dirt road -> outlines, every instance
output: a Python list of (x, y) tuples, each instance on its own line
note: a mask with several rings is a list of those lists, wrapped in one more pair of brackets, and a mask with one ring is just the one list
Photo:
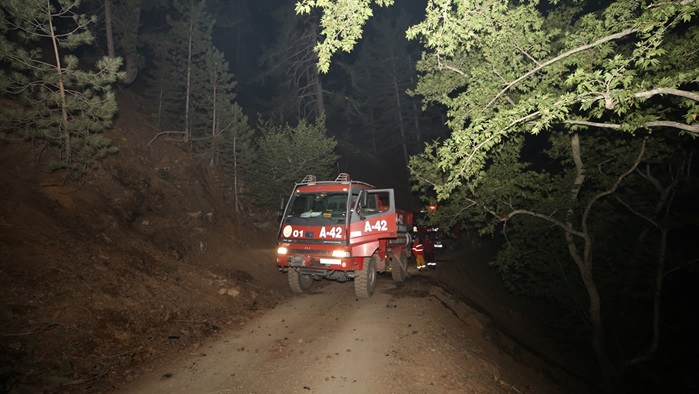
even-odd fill
[(574, 391), (538, 361), (513, 344), (503, 346), (504, 340), (492, 341), (499, 334), (491, 330), (489, 319), (446, 294), (427, 273), (413, 276), (403, 284), (396, 284), (387, 276), (379, 276), (376, 293), (369, 299), (358, 300), (354, 295), (352, 283), (319, 282), (311, 293), (292, 298), (234, 331), (225, 334), (147, 372), (122, 391), (128, 393), (469, 393), (555, 393)]

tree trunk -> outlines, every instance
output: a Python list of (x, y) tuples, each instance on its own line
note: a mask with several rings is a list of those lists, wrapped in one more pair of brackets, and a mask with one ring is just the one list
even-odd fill
[(374, 114), (374, 110), (373, 108), (369, 108), (369, 117), (370, 115), (369, 127), (371, 135), (371, 141), (372, 147), (373, 157), (378, 158), (377, 133), (375, 125), (376, 124)]
[[(591, 265), (591, 261), (586, 261), (592, 257), (586, 257), (584, 267), (581, 271), (581, 276), (589, 297), (589, 310), (588, 310), (592, 334), (591, 339), (593, 350), (605, 384), (606, 391), (613, 392), (617, 387), (617, 380), (618, 374), (610, 359), (606, 349), (606, 336), (601, 313), (601, 302), (598, 289), (592, 275)], [(593, 242), (590, 240), (586, 240), (586, 243)]]
[(238, 163), (237, 140), (237, 130), (233, 137), (233, 182), (234, 198), (234, 202), (236, 214), (240, 213), (239, 207), (240, 203), (239, 199), (238, 180)]
[(133, 44), (121, 45), (124, 52), (125, 63), (124, 61), (126, 74), (122, 82), (123, 84), (127, 86), (134, 82), (138, 75), (139, 71), (137, 48), (137, 44), (139, 35), (140, 19), (142, 8), (142, 2), (138, 0), (133, 8), (133, 18), (129, 20), (129, 26), (127, 29), (126, 34), (132, 36), (126, 41)]
[(162, 126), (163, 106), (164, 96), (164, 92), (162, 87), (159, 92), (158, 110), (157, 121), (157, 126), (159, 130)]
[[(592, 274), (592, 238), (583, 216), (582, 230), (583, 246), (583, 252), (581, 257), (571, 231), (566, 231), (566, 237), (569, 251), (578, 268), (589, 298), (588, 313), (591, 326), (591, 340), (594, 353), (607, 390), (612, 390), (615, 385), (616, 373), (607, 353), (605, 341), (606, 336), (602, 319), (600, 295)], [(582, 187), (586, 177), (584, 164), (582, 158), (579, 134), (575, 133), (571, 137), (571, 151), (577, 174), (571, 189), (571, 198), (575, 203), (579, 197), (579, 192)], [(572, 223), (573, 211), (572, 204), (566, 215), (566, 225), (570, 230), (575, 229)]]
[(422, 146), (422, 137), (420, 127), (420, 113), (421, 111), (419, 107), (417, 102), (413, 100), (412, 102), (414, 121), (416, 140), (420, 149)]
[(216, 74), (214, 71), (213, 76), (213, 84), (212, 99), (213, 103), (212, 110), (212, 116), (211, 123), (212, 121), (211, 144), (211, 149), (210, 154), (211, 154), (209, 166), (212, 167), (215, 165), (216, 145), (218, 131), (217, 118), (217, 93)]
[(190, 10), (190, 20), (188, 40), (188, 52), (187, 56), (186, 79), (185, 106), (185, 142), (191, 141), (191, 135), (189, 117), (190, 108), (191, 82), (192, 55), (193, 47), (193, 37), (194, 23), (193, 10)]
[[(412, 99), (412, 106), (414, 117), (415, 131), (416, 141), (419, 147), (421, 147), (422, 138), (420, 124), (420, 115), (422, 111), (418, 106), (418, 102)], [(408, 64), (408, 69), (413, 69), (412, 55), (411, 57), (410, 53), (407, 58)], [(411, 86), (415, 86), (416, 82), (414, 79), (415, 74), (410, 73), (410, 82)]]
[[(317, 68), (314, 64), (312, 67), (313, 71), (313, 83), (315, 91), (316, 106), (317, 112), (317, 117), (322, 117), (325, 113), (323, 92), (322, 85), (320, 77), (320, 73), (318, 72)], [(319, 36), (317, 30), (318, 24), (313, 22), (312, 26), (313, 32), (313, 44), (312, 48), (314, 48), (318, 42)], [(315, 56), (311, 57), (315, 59)]]
[(316, 107), (319, 118), (325, 114), (324, 101), (322, 85), (319, 73), (315, 72), (314, 81), (316, 101)]
[(409, 158), (407, 148), (406, 136), (404, 123), (402, 107), (402, 103), (400, 99), (400, 90), (398, 84), (397, 78), (394, 74), (393, 78), (394, 92), (395, 95), (397, 111), (402, 147), (404, 158), (405, 167), (407, 170), (409, 163)]
[(105, 26), (106, 36), (108, 55), (111, 59), (116, 57), (114, 43), (112, 24), (112, 9), (111, 0), (104, 0)]
[(47, 0), (47, 11), (51, 37), (52, 44), (56, 63), (55, 67), (58, 78), (58, 85), (61, 104), (61, 115), (62, 123), (60, 126), (60, 135), (62, 135), (64, 142), (64, 148), (65, 152), (64, 159), (65, 163), (70, 163), (72, 159), (71, 154), (71, 136), (68, 128), (67, 105), (65, 90), (63, 73), (57, 39), (55, 35), (55, 30), (53, 24), (53, 15), (51, 15), (51, 4), (50, 0)]
[[(633, 213), (650, 223), (652, 227), (660, 231), (660, 245), (658, 253), (658, 264), (656, 272), (653, 305), (653, 321), (652, 326), (653, 336), (645, 353), (623, 362), (625, 368), (631, 367), (650, 360), (657, 350), (659, 345), (660, 329), (661, 302), (664, 280), (667, 273), (666, 266), (668, 235), (670, 230), (667, 226), (676, 189), (681, 178), (688, 173), (691, 165), (691, 154), (687, 159), (688, 165), (679, 166), (672, 177), (673, 181), (667, 186), (663, 186), (660, 181), (651, 174), (650, 165), (646, 165), (646, 171), (637, 171), (643, 178), (650, 182), (659, 194), (659, 199), (654, 208), (654, 218), (647, 217), (636, 211), (619, 199), (619, 201)], [(650, 229), (644, 229), (639, 236), (639, 243), (643, 240)]]

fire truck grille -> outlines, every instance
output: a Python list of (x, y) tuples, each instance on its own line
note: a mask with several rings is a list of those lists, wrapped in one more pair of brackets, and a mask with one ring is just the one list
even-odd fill
[(323, 255), (329, 255), (331, 251), (325, 250), (315, 250), (295, 249), (290, 249), (289, 253), (292, 254), (302, 254)]

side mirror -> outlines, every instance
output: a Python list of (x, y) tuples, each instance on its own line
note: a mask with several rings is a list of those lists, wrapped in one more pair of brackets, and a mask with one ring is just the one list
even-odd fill
[(277, 218), (278, 222), (281, 222), (284, 214), (285, 204), (285, 198), (283, 197), (281, 197), (280, 206), (278, 212)]
[(361, 193), (360, 207), (362, 208), (366, 208), (368, 205), (368, 193), (364, 192)]

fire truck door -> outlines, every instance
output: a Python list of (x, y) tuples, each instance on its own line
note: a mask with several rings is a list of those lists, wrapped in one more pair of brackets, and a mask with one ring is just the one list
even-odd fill
[(351, 234), (353, 234), (353, 238), (361, 234), (361, 238), (368, 238), (375, 239), (395, 237), (397, 233), (394, 193), (393, 189), (378, 189), (376, 190), (362, 190), (359, 197), (360, 201), (358, 208), (359, 211), (352, 221), (351, 228)]

